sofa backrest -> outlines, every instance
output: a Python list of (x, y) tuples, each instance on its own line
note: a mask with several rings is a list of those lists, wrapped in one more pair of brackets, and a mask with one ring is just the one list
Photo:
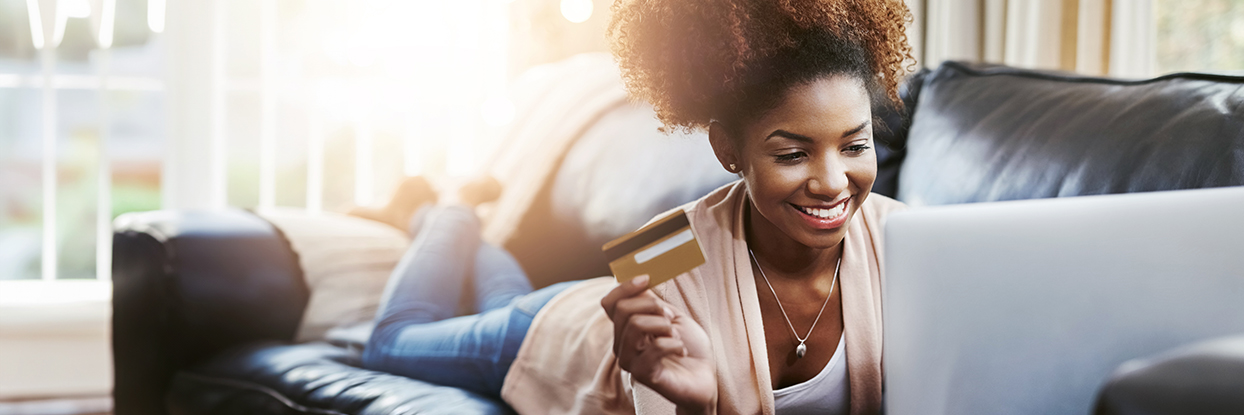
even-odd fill
[(913, 205), (932, 205), (1244, 185), (1244, 77), (1181, 73), (1137, 81), (1097, 78), (988, 65), (948, 62), (926, 75), (906, 138), (906, 154), (898, 180), (898, 199)]

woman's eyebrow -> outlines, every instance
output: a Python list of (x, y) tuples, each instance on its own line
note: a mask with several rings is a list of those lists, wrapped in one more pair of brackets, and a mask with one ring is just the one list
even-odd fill
[(773, 137), (778, 136), (803, 142), (808, 143), (815, 142), (811, 137), (793, 133), (778, 129), (768, 135), (765, 139), (766, 141)]
[[(811, 143), (815, 141), (810, 137), (785, 131), (785, 130), (778, 129), (769, 134), (765, 139), (766, 141), (771, 138), (777, 136), (795, 140), (802, 142)], [(840, 137), (844, 138), (853, 135), (861, 131), (872, 122), (867, 120), (859, 125), (843, 133)]]
[(841, 137), (844, 138), (855, 134), (861, 131), (871, 123), (871, 120), (866, 120), (858, 126), (854, 128), (843, 133)]

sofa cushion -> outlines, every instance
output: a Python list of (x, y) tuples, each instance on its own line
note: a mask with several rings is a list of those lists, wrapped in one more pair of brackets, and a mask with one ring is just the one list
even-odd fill
[(1244, 185), (1244, 78), (1198, 74), (1174, 74), (1147, 80), (1131, 81), (1085, 77), (996, 66), (947, 62), (926, 77), (907, 138), (907, 154), (899, 177), (898, 198), (913, 206)]
[(311, 213), (301, 209), (277, 208), (256, 213), (281, 231), (297, 258), (311, 293), (295, 341), (301, 342), (325, 339), (325, 333), (332, 329), (371, 322), (375, 317), (382, 293), (393, 270), (410, 245), (410, 237), (403, 231), (380, 222), (334, 213)]
[(167, 400), (170, 413), (188, 415), (226, 415), (252, 413), (273, 414), (503, 414), (513, 413), (503, 403), (464, 390), (435, 385), (403, 377), (358, 368), (359, 358), (357, 353), (321, 343), (290, 345), (259, 343), (231, 349), (192, 369), (179, 372), (172, 382)]

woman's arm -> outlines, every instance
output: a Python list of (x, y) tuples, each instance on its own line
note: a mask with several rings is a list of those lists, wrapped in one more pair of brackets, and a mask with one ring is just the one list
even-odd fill
[(648, 276), (640, 276), (616, 287), (602, 299), (601, 303), (614, 325), (614, 352), (621, 368), (630, 372), (633, 378), (675, 404), (679, 414), (715, 413), (717, 386), (715, 366), (707, 333), (688, 315), (671, 306), (647, 289)]

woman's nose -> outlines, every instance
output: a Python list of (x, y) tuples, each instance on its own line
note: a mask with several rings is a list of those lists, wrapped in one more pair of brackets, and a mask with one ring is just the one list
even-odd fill
[(849, 183), (845, 164), (837, 157), (824, 157), (822, 163), (817, 163), (812, 175), (808, 181), (808, 191), (814, 194), (828, 197), (832, 199), (841, 194), (848, 187)]

